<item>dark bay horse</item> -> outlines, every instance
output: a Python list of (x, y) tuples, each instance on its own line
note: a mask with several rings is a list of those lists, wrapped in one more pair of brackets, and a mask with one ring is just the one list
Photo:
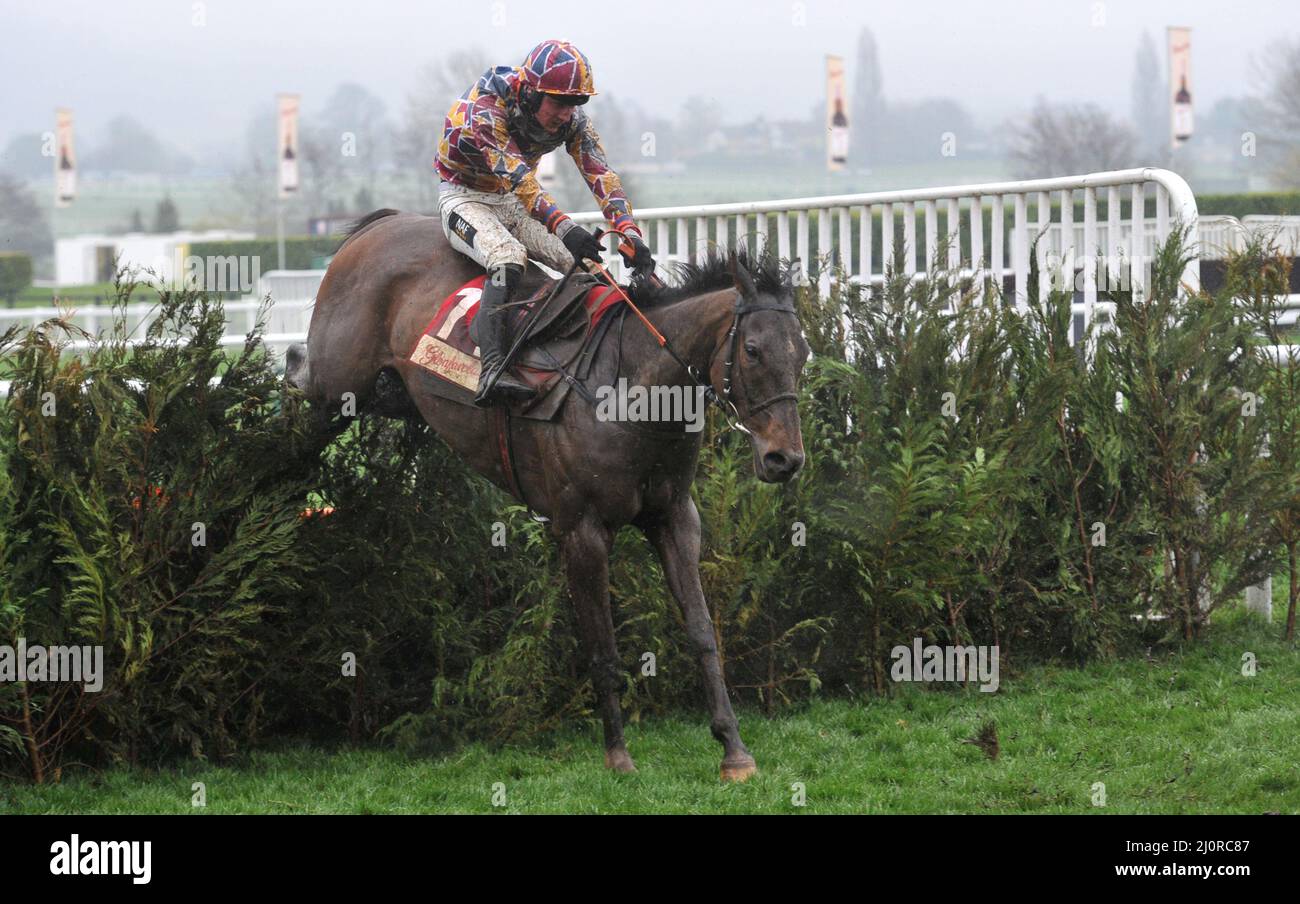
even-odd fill
[[(699, 580), (700, 519), (690, 493), (703, 433), (685, 430), (682, 423), (623, 423), (598, 417), (596, 407), (572, 392), (552, 422), (511, 418), (518, 484), (529, 507), (550, 519), (549, 530), (558, 542), (603, 723), (607, 767), (622, 772), (635, 771), (624, 741), (619, 700), (625, 673), (618, 655), (608, 593), (609, 554), (616, 531), (628, 523), (641, 529), (656, 549), (702, 670), (713, 736), (723, 745), (722, 778), (742, 781), (755, 772), (755, 762), (742, 741), (725, 684), (712, 621)], [(509, 478), (500, 456), (493, 413), (440, 398), (426, 388), (437, 376), (407, 360), (430, 317), (431, 307), (483, 272), (449, 245), (437, 218), (381, 210), (359, 221), (332, 261), (318, 292), (305, 349), (297, 345), (288, 355), (288, 380), (325, 413), (338, 412), (347, 393), (353, 393), (357, 411), (424, 419), (444, 441), (478, 471), (508, 492)], [(739, 420), (749, 431), (756, 474), (763, 482), (787, 482), (803, 466), (804, 454), (796, 398), (801, 371), (810, 351), (793, 310), (792, 290), (774, 261), (755, 265), (743, 252), (713, 256), (685, 269), (681, 286), (633, 289), (633, 299), (684, 360), (721, 392), (727, 376)], [(617, 386), (694, 387), (693, 380), (630, 313), (622, 326), (613, 323), (588, 373), (587, 387)], [(543, 283), (546, 274), (530, 263), (523, 289)]]

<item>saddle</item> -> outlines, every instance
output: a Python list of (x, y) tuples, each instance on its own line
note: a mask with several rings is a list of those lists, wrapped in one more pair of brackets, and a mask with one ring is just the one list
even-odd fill
[[(513, 360), (514, 373), (538, 390), (536, 397), (510, 410), (510, 414), (544, 421), (553, 418), (571, 390), (585, 378), (599, 343), (613, 318), (605, 315), (622, 300), (614, 289), (587, 273), (574, 273), (540, 314), (526, 342)], [(481, 368), (474, 328), (486, 274), (467, 282), (440, 302), (408, 358), (432, 376), (423, 384), (437, 396), (472, 406)], [(549, 279), (529, 297), (509, 304), (506, 349), (524, 327), (534, 307), (543, 304), (557, 282)]]

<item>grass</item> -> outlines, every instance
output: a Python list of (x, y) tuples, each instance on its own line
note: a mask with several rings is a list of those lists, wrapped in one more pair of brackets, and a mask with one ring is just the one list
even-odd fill
[[(770, 719), (742, 712), (742, 732), (759, 762), (760, 773), (745, 785), (721, 785), (717, 776), (721, 748), (710, 738), (702, 711), (629, 725), (627, 741), (641, 771), (631, 776), (613, 775), (602, 768), (597, 730), (582, 724), (535, 745), (499, 748), (474, 743), (441, 758), (418, 758), (381, 748), (329, 750), (296, 745), (252, 753), (231, 766), (194, 762), (162, 769), (116, 768), (103, 773), (71, 769), (56, 786), (0, 785), (0, 812), (37, 813), (798, 813), (1300, 813), (1300, 770), (1295, 742), (1300, 732), (1300, 652), (1279, 640), (1279, 628), (1233, 612), (1217, 624), (1209, 638), (1184, 651), (1098, 664), (1079, 670), (1045, 666), (1002, 676), (1001, 690), (994, 694), (902, 684), (891, 699), (826, 699)], [(995, 761), (965, 740), (988, 720), (996, 724), (1002, 753)], [(1255, 677), (1241, 675), (1242, 653), (1250, 651), (1259, 661)], [(191, 806), (192, 782), (205, 783), (206, 808)], [(1105, 783), (1106, 805), (1092, 806), (1095, 782)], [(806, 788), (806, 807), (792, 804), (795, 782)], [(504, 805), (492, 804), (495, 783), (504, 787)]]

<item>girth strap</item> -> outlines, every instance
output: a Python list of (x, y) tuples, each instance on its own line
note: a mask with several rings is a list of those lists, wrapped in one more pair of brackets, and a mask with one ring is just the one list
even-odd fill
[(515, 464), (509, 411), (503, 407), (492, 408), (495, 416), (498, 447), (504, 473), (510, 492), (527, 507), (532, 511), (523, 493), (518, 477)]

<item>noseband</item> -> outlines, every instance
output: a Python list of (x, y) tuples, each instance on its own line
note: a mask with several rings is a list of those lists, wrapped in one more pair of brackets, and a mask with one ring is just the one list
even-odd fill
[(724, 346), (727, 350), (727, 358), (724, 363), (722, 398), (714, 400), (723, 408), (724, 414), (734, 415), (734, 422), (728, 417), (730, 427), (749, 433), (744, 421), (767, 408), (784, 401), (797, 401), (797, 394), (790, 392), (775, 395), (758, 404), (747, 404), (745, 415), (741, 415), (732, 397), (732, 374), (735, 364), (737, 345), (739, 338), (738, 331), (741, 319), (744, 315), (760, 311), (774, 311), (798, 317), (794, 308), (789, 305), (769, 303), (748, 303), (741, 292), (737, 289), (737, 300), (731, 325)]

